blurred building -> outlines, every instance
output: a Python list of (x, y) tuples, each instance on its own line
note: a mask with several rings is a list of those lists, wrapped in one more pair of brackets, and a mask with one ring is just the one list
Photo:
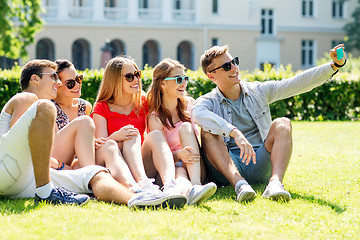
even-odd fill
[(240, 57), (240, 69), (261, 68), (264, 63), (268, 62), (276, 66), (292, 64), (294, 69), (307, 68), (316, 65), (316, 59), (323, 57), (331, 47), (343, 41), (344, 35), (343, 26), (351, 20), (351, 14), (358, 5), (358, 0), (202, 0), (42, 0), (45, 11), (43, 17), (46, 23), (43, 29), (36, 37), (35, 44), (27, 48), (30, 58), (45, 58), (50, 59), (65, 58), (73, 61), (78, 69), (93, 68), (100, 68), (102, 63), (102, 52), (107, 42), (110, 46), (112, 56), (127, 54), (134, 58), (141, 68), (146, 64), (154, 66), (163, 58), (168, 57), (179, 60), (190, 69), (196, 69), (200, 66), (199, 60), (202, 53), (211, 46), (229, 44), (231, 55)]

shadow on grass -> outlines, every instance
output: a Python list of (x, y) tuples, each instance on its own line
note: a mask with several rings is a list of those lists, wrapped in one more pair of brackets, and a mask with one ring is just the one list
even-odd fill
[(346, 207), (342, 207), (332, 202), (317, 198), (313, 196), (303, 195), (297, 193), (291, 192), (290, 192), (292, 196), (293, 199), (300, 199), (305, 200), (312, 203), (315, 203), (322, 206), (327, 206), (329, 207), (337, 213), (343, 213), (345, 210), (346, 212)]
[(1, 197), (0, 198), (0, 214), (2, 215), (17, 214), (21, 214), (26, 213), (32, 210), (37, 208), (39, 204), (35, 203), (32, 198), (24, 199), (12, 199)]
[[(339, 206), (339, 205), (323, 199), (318, 198), (314, 196), (304, 195), (298, 193), (292, 192), (290, 192), (292, 199), (299, 199), (303, 200), (323, 206), (325, 206), (329, 207), (337, 213), (342, 213), (346, 211), (346, 207)], [(232, 186), (229, 186), (225, 187), (219, 187), (216, 193), (211, 199), (218, 200), (225, 200), (230, 199), (236, 201), (236, 195)], [(266, 185), (260, 184), (256, 184), (251, 186), (253, 187), (253, 188), (258, 194), (259, 195), (263, 193), (266, 187)], [(278, 203), (285, 204), (287, 204), (287, 202), (279, 201), (278, 202)]]

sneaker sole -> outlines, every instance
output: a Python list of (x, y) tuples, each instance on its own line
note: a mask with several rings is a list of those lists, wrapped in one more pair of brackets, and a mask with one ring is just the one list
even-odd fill
[(187, 200), (185, 196), (183, 195), (172, 195), (167, 197), (169, 198), (160, 205), (164, 208), (176, 209), (181, 208), (186, 204)]
[(164, 197), (152, 200), (153, 201), (149, 201), (137, 202), (138, 203), (128, 205), (129, 208), (137, 208), (141, 209), (148, 208), (157, 208), (162, 207), (168, 200), (169, 202), (169, 196), (164, 196)]
[(282, 193), (277, 193), (273, 194), (270, 196), (264, 196), (262, 197), (267, 198), (274, 201), (283, 201), (287, 202), (290, 201), (291, 197), (291, 196), (285, 193), (280, 192)]
[(88, 203), (91, 199), (89, 196), (84, 202), (77, 204), (79, 203), (71, 202), (73, 203), (65, 202), (65, 203), (58, 201), (51, 201), (43, 199), (36, 199), (35, 197), (35, 202), (40, 203), (40, 202), (44, 202), (48, 204), (55, 205), (67, 205), (82, 206)]
[(256, 195), (256, 193), (254, 192), (245, 192), (244, 194), (240, 195), (237, 199), (238, 202), (242, 202), (251, 201), (255, 199)]
[(80, 204), (78, 205), (81, 206), (82, 206), (88, 203), (91, 199), (90, 196), (87, 200)]
[(217, 189), (217, 187), (213, 185), (208, 185), (210, 186), (206, 186), (203, 190), (192, 202), (188, 203), (186, 203), (190, 206), (197, 204), (200, 204), (205, 201), (213, 195), (214, 195)]

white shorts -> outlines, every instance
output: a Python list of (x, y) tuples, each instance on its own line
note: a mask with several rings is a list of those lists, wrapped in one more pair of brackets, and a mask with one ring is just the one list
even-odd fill
[[(36, 186), (28, 139), (29, 128), (36, 115), (38, 101), (31, 105), (29, 109), (25, 112), (7, 133), (1, 136), (0, 141), (0, 195), (8, 196), (12, 198), (35, 197)], [(54, 169), (50, 169), (51, 180), (55, 186), (60, 186), (70, 191), (78, 193), (90, 193), (89, 184), (90, 180), (99, 172), (104, 171), (108, 172), (107, 168), (95, 165), (94, 165), (75, 170), (63, 170), (59, 171)]]
[(36, 115), (38, 103), (36, 100), (9, 130), (8, 132), (1, 136), (0, 141), (0, 195), (15, 196), (19, 195), (27, 189), (35, 185), (35, 181), (28, 139), (29, 128)]

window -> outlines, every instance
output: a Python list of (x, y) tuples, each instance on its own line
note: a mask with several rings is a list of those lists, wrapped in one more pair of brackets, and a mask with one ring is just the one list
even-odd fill
[(314, 61), (315, 57), (315, 52), (314, 48), (315, 48), (313, 40), (302, 40), (301, 61), (302, 67), (305, 68), (311, 67), (315, 65)]
[(79, 6), (77, 7), (85, 6), (85, 4), (84, 0), (73, 0), (73, 6)]
[(175, 3), (175, 9), (180, 10), (181, 8), (181, 0), (176, 0)]
[(45, 59), (54, 60), (55, 58), (55, 51), (54, 44), (50, 39), (46, 39), (46, 38), (38, 41), (36, 45), (36, 58), (39, 59)]
[(344, 2), (346, 1), (342, 0), (332, 0), (332, 17), (335, 18), (344, 18)]
[(148, 0), (141, 0), (140, 3), (140, 8), (148, 9), (149, 7), (149, 5)]
[(312, 0), (302, 0), (302, 16), (305, 17), (314, 17), (314, 1)]
[(113, 7), (111, 8), (116, 7), (116, 1), (114, 0), (106, 0), (105, 3), (105, 7)]
[(212, 0), (212, 13), (216, 13), (214, 14), (218, 13), (218, 0)]
[(262, 9), (261, 12), (261, 33), (264, 35), (273, 35), (273, 10), (271, 9)]
[(212, 38), (211, 41), (212, 46), (219, 46), (220, 44), (219, 39), (217, 38)]

